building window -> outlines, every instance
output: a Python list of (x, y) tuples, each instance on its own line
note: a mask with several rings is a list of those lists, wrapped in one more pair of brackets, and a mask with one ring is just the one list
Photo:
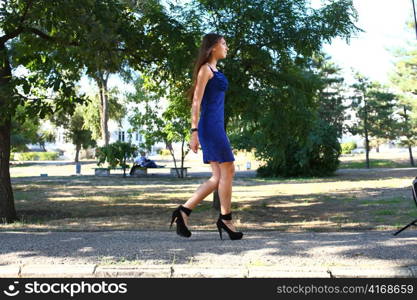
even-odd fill
[(118, 134), (118, 140), (124, 142), (125, 140), (125, 132), (123, 131), (119, 131)]
[(140, 133), (136, 132), (135, 139), (137, 141), (139, 141), (139, 134)]

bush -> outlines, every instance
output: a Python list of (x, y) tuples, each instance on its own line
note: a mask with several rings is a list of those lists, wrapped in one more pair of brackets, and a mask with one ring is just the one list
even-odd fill
[(36, 161), (43, 160), (41, 161), (50, 160), (57, 160), (59, 156), (59, 153), (55, 152), (23, 152), (18, 155), (18, 160), (25, 161)]
[(117, 141), (106, 146), (100, 147), (96, 149), (96, 157), (98, 160), (98, 166), (100, 166), (105, 163), (106, 163), (112, 168), (120, 167), (123, 168), (123, 176), (126, 176), (126, 168), (130, 168), (126, 163), (129, 159), (133, 158), (138, 149), (136, 146), (125, 142)]
[(339, 157), (341, 150), (338, 140), (338, 134), (336, 129), (322, 120), (317, 120), (311, 130), (305, 143), (300, 143), (300, 141), (295, 139), (288, 141), (283, 157), (275, 160), (269, 160), (266, 165), (262, 166), (257, 169), (257, 176), (262, 177), (282, 177), (313, 176), (328, 176), (333, 174), (337, 169), (339, 165)]
[(19, 154), (19, 160), (24, 161), (30, 161), (39, 160), (39, 157), (36, 152), (24, 152)]
[(15, 159), (15, 154), (14, 153), (10, 153), (10, 161), (14, 161)]
[(43, 160), (41, 161), (48, 160), (57, 160), (59, 156), (58, 152), (40, 152), (39, 155), (39, 160)]
[(171, 155), (170, 151), (167, 149), (160, 149), (158, 152), (159, 155), (163, 156), (167, 156)]
[(357, 144), (354, 142), (346, 142), (341, 144), (342, 154), (350, 154), (352, 150), (356, 149), (357, 148)]

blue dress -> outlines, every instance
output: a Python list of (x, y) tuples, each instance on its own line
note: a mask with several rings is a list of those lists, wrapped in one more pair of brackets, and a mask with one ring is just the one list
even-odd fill
[(199, 142), (201, 146), (203, 154), (203, 160), (204, 164), (209, 164), (210, 161), (216, 161), (220, 163), (225, 162), (230, 162), (235, 160), (230, 143), (225, 131), (224, 124), (224, 103), (225, 93), (228, 87), (228, 81), (225, 75), (219, 71), (215, 71), (209, 66), (213, 73), (213, 77), (208, 80), (205, 89), (201, 104), (200, 115), (198, 126), (198, 134)]

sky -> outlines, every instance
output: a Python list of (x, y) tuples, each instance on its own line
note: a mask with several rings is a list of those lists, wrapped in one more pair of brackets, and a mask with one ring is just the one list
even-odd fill
[(391, 51), (396, 48), (407, 47), (407, 43), (416, 43), (416, 35), (413, 28), (407, 28), (406, 24), (407, 20), (413, 20), (413, 13), (412, 0), (354, 0), (353, 2), (359, 16), (356, 26), (365, 31), (352, 38), (349, 44), (339, 38), (333, 40), (331, 44), (324, 47), (325, 52), (331, 55), (333, 61), (343, 69), (347, 81), (351, 80), (351, 67), (373, 80), (383, 83), (388, 83), (388, 73), (392, 70), (395, 59)]

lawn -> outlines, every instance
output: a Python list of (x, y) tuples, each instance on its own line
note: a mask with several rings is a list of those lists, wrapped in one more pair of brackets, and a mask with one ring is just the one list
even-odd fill
[[(382, 153), (370, 152), (370, 168), (407, 168), (412, 167), (410, 163), (409, 154), (405, 152)], [(366, 168), (366, 163), (365, 154), (357, 154), (355, 155), (344, 155), (339, 158), (341, 162), (339, 168), (355, 168), (353, 169), (362, 168)]]
[[(236, 227), (240, 230), (319, 231), (370, 230), (394, 230), (417, 218), (417, 210), (411, 198), (411, 181), (417, 174), (417, 168), (377, 169), (370, 170), (360, 169), (341, 169), (333, 176), (325, 178), (271, 178), (241, 177), (238, 173), (234, 180), (232, 205)], [(184, 203), (209, 176), (192, 176), (182, 179), (155, 174), (146, 178), (122, 178), (120, 174), (109, 177), (97, 177), (93, 175), (71, 176), (63, 176), (62, 173), (70, 175), (73, 166), (63, 165), (47, 166), (40, 167), (39, 171), (48, 172), (49, 177), (27, 176), (27, 172), (37, 169), (39, 165), (17, 166), (11, 168), (16, 208), (22, 218), (21, 222), (0, 226), (0, 230), (168, 230), (172, 210), (180, 204)], [(209, 195), (193, 212), (189, 222), (192, 230), (215, 230), (215, 222), (218, 212), (212, 208), (212, 195)], [(24, 168), (28, 168), (25, 174)]]

